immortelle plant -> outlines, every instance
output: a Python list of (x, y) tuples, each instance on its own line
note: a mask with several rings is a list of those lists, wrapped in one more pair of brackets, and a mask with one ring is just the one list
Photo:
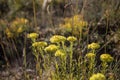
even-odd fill
[[(106, 80), (106, 78), (105, 76), (107, 72), (106, 73), (106, 69), (108, 66), (107, 64), (112, 61), (113, 61), (113, 57), (108, 54), (102, 54), (100, 57), (102, 63), (101, 67), (102, 66), (101, 70), (96, 71), (96, 66), (95, 68), (96, 62), (96, 52), (99, 47), (100, 49), (100, 45), (98, 43), (94, 43), (88, 44), (88, 49), (91, 51), (84, 56), (80, 56), (83, 58), (80, 62), (76, 60), (73, 58), (74, 50), (74, 43), (78, 41), (76, 37), (72, 36), (64, 37), (66, 36), (58, 35), (53, 35), (50, 39), (50, 41), (49, 46), (47, 42), (43, 41), (37, 41), (37, 39), (39, 35), (36, 33), (30, 33), (29, 35), (28, 33), (28, 38), (30, 38), (32, 42), (32, 48), (34, 57), (35, 55), (36, 65), (36, 71), (38, 76), (39, 74), (40, 79), (44, 79), (42, 78), (42, 74), (46, 71), (50, 71), (49, 70), (52, 64), (53, 67), (51, 71), (48, 78), (52, 80), (61, 80), (61, 79), (65, 80), (67, 79), (72, 80), (76, 80), (80, 79), (83, 80), (87, 79), (92, 80)], [(46, 57), (47, 55), (47, 59), (46, 61)]]
[(36, 72), (41, 78), (42, 70), (40, 67), (41, 67), (40, 63), (43, 61), (40, 59), (40, 55), (42, 58), (44, 62), (44, 51), (43, 51), (45, 47), (46, 45), (47, 47), (47, 43), (43, 41), (36, 41), (37, 37), (38, 39), (39, 34), (35, 33), (30, 33), (30, 35), (29, 33), (27, 37), (31, 39), (32, 41), (32, 47), (33, 55), (35, 56), (36, 64)]

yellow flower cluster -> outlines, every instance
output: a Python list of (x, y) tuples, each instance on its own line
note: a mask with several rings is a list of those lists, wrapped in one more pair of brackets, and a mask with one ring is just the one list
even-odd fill
[(31, 33), (27, 35), (27, 38), (35, 39), (38, 38), (39, 34), (35, 33)]
[(98, 74), (93, 74), (90, 78), (89, 80), (106, 80), (105, 74), (104, 76), (102, 73), (96, 73)]
[(10, 38), (14, 36), (14, 34), (9, 30), (11, 29), (6, 28), (5, 32), (8, 38)]
[(59, 47), (53, 44), (52, 44), (47, 47), (45, 49), (46, 52), (55, 52), (58, 48)]
[(101, 61), (104, 62), (112, 62), (113, 61), (113, 57), (109, 54), (102, 54), (100, 57)]
[(62, 57), (65, 56), (65, 52), (62, 50), (57, 50), (55, 53), (56, 58), (58, 56)]
[[(55, 56), (57, 56), (62, 57), (66, 55), (64, 49), (63, 50), (59, 48), (62, 46), (59, 45), (57, 46), (53, 44), (52, 44), (50, 45), (44, 49), (46, 52), (50, 52), (54, 53), (55, 51)], [(51, 43), (56, 43), (65, 42), (66, 40), (70, 42), (73, 42), (77, 40), (77, 38), (73, 36), (70, 36), (67, 38), (63, 36), (59, 35), (55, 35), (51, 37), (50, 40)], [(63, 45), (62, 47), (64, 48)]]
[(95, 42), (92, 43), (88, 45), (88, 49), (94, 49), (92, 50), (100, 48), (100, 45), (97, 43), (93, 43)]
[(67, 39), (68, 41), (73, 42), (77, 40), (77, 38), (73, 36), (69, 36)]
[[(88, 25), (86, 21), (80, 20), (80, 16), (79, 15), (75, 15), (75, 16), (74, 15), (72, 19), (69, 20), (74, 23), (73, 24), (76, 27), (80, 28), (81, 27), (87, 26)], [(72, 21), (72, 20), (74, 20)], [(73, 21), (74, 21), (74, 22)]]
[(65, 20), (65, 24), (60, 24), (60, 27), (64, 27), (62, 28), (65, 29), (68, 31), (75, 30), (73, 31), (79, 30), (79, 31), (83, 29), (83, 27), (85, 27), (89, 24), (87, 22), (82, 19), (80, 15), (76, 15), (70, 18), (65, 18), (64, 22)]
[(77, 40), (77, 38), (73, 36), (70, 36), (67, 38), (63, 36), (59, 35), (55, 35), (51, 37), (50, 40), (51, 43), (57, 43), (67, 40), (70, 42), (73, 42)]
[(5, 32), (7, 36), (7, 37), (11, 38), (12, 37), (17, 36), (21, 33), (26, 30), (26, 26), (25, 26), (28, 22), (28, 20), (24, 18), (16, 18), (15, 20), (10, 23), (10, 27), (8, 28), (6, 28)]
[(47, 43), (43, 41), (39, 42), (36, 42), (32, 43), (32, 46), (35, 47), (43, 47), (47, 46)]
[(17, 18), (12, 22), (11, 26), (17, 26), (22, 24), (23, 25), (29, 22), (28, 21), (28, 20), (24, 18)]
[(88, 53), (87, 52), (86, 57), (90, 59), (95, 57), (95, 54), (93, 53)]
[(59, 35), (55, 35), (51, 37), (50, 40), (51, 43), (58, 43), (66, 40), (66, 37)]

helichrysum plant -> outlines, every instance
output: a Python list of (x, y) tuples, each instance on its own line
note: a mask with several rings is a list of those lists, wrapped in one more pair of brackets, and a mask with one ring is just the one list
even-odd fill
[[(86, 30), (88, 25), (88, 22), (83, 19), (82, 15), (76, 15), (78, 14), (75, 15), (70, 18), (65, 18), (64, 20), (64, 24), (60, 24), (60, 28), (63, 32), (64, 33), (68, 33), (69, 32), (73, 34), (74, 35), (79, 36), (79, 43), (82, 39), (82, 35), (86, 35), (84, 37), (86, 36), (87, 30)], [(83, 31), (84, 29), (85, 31)]]
[[(44, 54), (43, 49), (44, 51), (45, 46), (47, 46), (47, 43), (43, 41), (39, 41), (41, 42), (36, 42), (32, 43), (33, 51), (33, 53), (36, 59), (36, 69), (40, 77), (41, 73), (42, 75), (40, 65), (41, 61), (39, 57), (41, 56), (43, 59), (44, 62)], [(45, 66), (44, 65), (44, 67), (45, 67)]]
[(65, 20), (65, 24), (63, 24), (59, 25), (68, 31), (72, 31), (72, 29), (75, 31), (79, 31), (83, 29), (84, 26), (85, 28), (88, 24), (87, 21), (83, 20), (81, 17), (81, 15), (76, 15), (70, 18), (65, 18), (64, 22)]
[(72, 67), (73, 62), (72, 64), (73, 54), (73, 45), (76, 40), (77, 42), (77, 38), (73, 36), (69, 36), (67, 39), (70, 43), (70, 49), (69, 47), (70, 52), (69, 56), (70, 58), (70, 62), (69, 60), (70, 64), (70, 78), (72, 78), (72, 73), (73, 69), (72, 71), (73, 67), (72, 69), (73, 65)]
[(38, 33), (31, 33), (27, 35), (27, 38), (29, 38), (33, 41), (31, 42), (35, 42), (39, 35)]
[(87, 58), (89, 62), (88, 61), (89, 67), (90, 71), (94, 66), (95, 62), (94, 64), (95, 56), (95, 54), (93, 53), (88, 53), (86, 54), (86, 58)]
[(101, 71), (104, 75), (106, 72), (106, 70), (108, 66), (108, 62), (109, 63), (113, 61), (113, 57), (109, 54), (105, 54), (107, 53), (100, 55), (100, 59), (102, 62), (102, 70)]
[[(57, 60), (56, 65), (56, 72), (59, 78), (60, 77), (65, 77), (66, 73), (66, 51), (65, 53), (63, 49), (60, 49), (55, 52), (56, 62)], [(60, 68), (61, 70), (59, 73)], [(57, 61), (58, 58), (59, 61)], [(57, 66), (58, 66), (58, 67), (57, 68)]]
[[(64, 76), (65, 78), (67, 71), (66, 72), (67, 68), (66, 70), (67, 67), (66, 65), (67, 63), (66, 64), (67, 58), (68, 55), (70, 59), (69, 58), (70, 62), (69, 60), (70, 64), (69, 66), (70, 68), (69, 67), (70, 72), (69, 70), (70, 74), (72, 74), (72, 62), (73, 48), (74, 42), (78, 39), (76, 37), (72, 36), (70, 36), (67, 38), (63, 36), (59, 35), (55, 35), (51, 37), (50, 40), (50, 42), (53, 44), (51, 44), (43, 50), (45, 50), (45, 52), (50, 53), (54, 53), (54, 55), (56, 58), (56, 63), (55, 61), (56, 69), (57, 78), (58, 76), (59, 78)], [(67, 48), (65, 44), (65, 43), (67, 40), (70, 44), (69, 49), (68, 47), (69, 51), (68, 53)]]
[[(60, 75), (61, 76), (65, 75), (65, 73), (62, 73), (66, 71), (66, 46), (65, 45), (66, 37), (59, 35), (55, 35), (51, 37), (50, 40), (51, 44), (50, 44), (46, 47), (44, 49), (45, 53), (47, 53), (48, 57), (49, 64), (52, 64), (50, 63), (55, 62), (56, 73), (52, 75), (55, 75), (52, 77), (55, 77), (56, 79), (60, 79)], [(63, 71), (59, 72), (60, 68), (62, 70)], [(52, 60), (55, 59), (57, 60)], [(53, 58), (54, 57), (56, 58)], [(55, 76), (56, 75), (56, 77)]]
[[(47, 43), (43, 41), (39, 41), (41, 42), (36, 42), (32, 43), (32, 47), (35, 49), (37, 49), (35, 50), (40, 52), (42, 57), (43, 57), (43, 51), (42, 51), (45, 47), (46, 45), (47, 47)], [(40, 54), (37, 53), (33, 55), (35, 55), (35, 56)], [(39, 56), (38, 55), (38, 57), (39, 57)], [(37, 58), (37, 57), (36, 56), (36, 58)]]
[[(101, 62), (102, 60), (102, 68), (103, 69), (99, 70), (97, 74), (94, 74), (98, 71), (95, 71), (96, 69), (95, 64), (96, 66), (96, 52), (100, 47), (101, 46), (97, 43), (94, 43), (88, 44), (87, 49), (88, 47), (89, 51), (85, 56), (86, 57), (81, 56), (82, 59), (77, 62), (78, 61), (73, 58), (74, 48), (74, 44), (77, 40), (78, 41), (76, 37), (72, 36), (64, 37), (66, 36), (58, 35), (54, 35), (50, 38), (50, 42), (51, 42), (48, 46), (47, 43), (43, 41), (37, 41), (37, 39), (39, 35), (36, 33), (32, 33), (28, 34), (28, 39), (29, 37), (32, 41), (32, 45), (33, 53), (36, 59), (36, 70), (40, 77), (42, 76), (43, 70), (40, 65), (41, 63), (41, 59), (38, 57), (40, 56), (42, 57), (44, 70), (50, 69), (48, 68), (51, 64), (55, 67), (54, 68), (53, 72), (51, 72), (51, 77), (49, 77), (49, 79), (56, 80), (66, 79), (75, 80), (81, 79), (82, 80), (88, 79), (91, 80), (106, 80), (105, 73), (106, 75), (106, 68), (108, 67), (108, 63), (113, 61), (113, 57), (108, 54), (102, 54), (100, 57)], [(46, 55), (47, 57), (48, 62), (47, 63), (45, 59)], [(71, 43), (69, 45), (65, 45), (67, 44), (65, 42)], [(99, 71), (101, 71), (101, 73), (99, 73)], [(88, 71), (88, 72), (85, 71), (89, 70)]]
[[(47, 43), (43, 41), (39, 41), (39, 42), (36, 41), (39, 35), (40, 34), (35, 33), (31, 33), (26, 36), (32, 40), (32, 45), (33, 55), (35, 56), (36, 64), (36, 73), (40, 75), (38, 76), (41, 77), (42, 71), (41, 66), (40, 68), (41, 65), (40, 64), (42, 60), (39, 58), (41, 56), (43, 60), (44, 61), (45, 61), (44, 58), (44, 50), (47, 45)], [(44, 67), (45, 67), (45, 66), (44, 65)]]
[(24, 18), (17, 18), (10, 23), (10, 27), (7, 27), (5, 31), (6, 34), (8, 38), (17, 37), (23, 32), (26, 30), (27, 30), (27, 26), (28, 20)]
[(88, 65), (89, 71), (89, 75), (88, 73), (89, 76), (95, 72), (95, 70), (94, 72), (96, 61), (95, 63), (96, 51), (99, 47), (100, 49), (100, 45), (97, 43), (96, 43), (92, 42), (94, 43), (88, 44), (88, 49), (90, 49), (90, 52), (86, 54), (86, 57), (88, 60), (89, 67)]

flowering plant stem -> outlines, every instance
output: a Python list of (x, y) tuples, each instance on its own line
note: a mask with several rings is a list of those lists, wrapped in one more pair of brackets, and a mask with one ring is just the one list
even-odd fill
[(70, 42), (70, 79), (72, 80), (72, 61), (73, 49), (73, 42)]
[(24, 44), (23, 53), (23, 59), (24, 57), (23, 64), (25, 69), (24, 72), (25, 79), (27, 79), (27, 75), (26, 70), (27, 66), (26, 59), (26, 40), (27, 42), (26, 38), (26, 34), (25, 36)]
[(65, 53), (66, 53), (66, 49), (64, 43), (64, 41), (62, 41), (62, 47)]
[(63, 57), (62, 58), (62, 62), (64, 71), (66, 71), (66, 52), (66, 48), (64, 44), (64, 41), (62, 41), (62, 46), (65, 53), (65, 56)]
[(105, 74), (106, 72), (107, 67), (107, 65), (108, 67), (107, 62), (102, 62), (102, 68), (101, 73)]
[[(95, 63), (95, 59), (96, 55), (94, 57), (90, 58), (89, 65), (89, 69), (90, 73), (87, 75), (91, 76), (91, 74), (94, 74)], [(93, 48), (92, 52), (95, 54), (95, 50)]]
[(57, 61), (55, 61), (56, 73), (57, 77), (56, 75), (56, 79), (57, 79), (61, 78), (59, 76), (59, 70)]

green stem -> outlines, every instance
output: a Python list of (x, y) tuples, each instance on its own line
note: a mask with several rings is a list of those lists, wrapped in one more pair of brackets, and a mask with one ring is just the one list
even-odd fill
[(27, 75), (26, 70), (27, 66), (26, 59), (26, 40), (27, 42), (26, 37), (26, 33), (25, 35), (24, 45), (23, 52), (23, 59), (24, 57), (23, 63), (25, 70), (24, 71), (25, 79), (27, 79)]
[(70, 42), (70, 79), (72, 80), (72, 61), (73, 49), (73, 42)]
[(107, 63), (106, 62), (102, 62), (102, 71), (101, 71), (104, 75), (106, 73), (107, 65)]
[(56, 71), (56, 76), (57, 74), (56, 78), (59, 79), (59, 70), (57, 60), (55, 63)]
[(94, 57), (90, 58), (89, 65), (89, 71), (88, 76), (90, 77), (93, 73), (94, 75), (95, 69), (95, 58), (96, 56), (94, 48), (92, 51), (95, 55)]
[(62, 41), (62, 47), (65, 53), (66, 53), (66, 49), (64, 43), (64, 41)]
[(42, 57), (44, 63), (43, 64), (45, 71), (46, 69), (46, 64), (45, 66), (46, 61), (44, 57), (44, 52), (43, 51), (44, 47), (40, 47), (40, 53)]

